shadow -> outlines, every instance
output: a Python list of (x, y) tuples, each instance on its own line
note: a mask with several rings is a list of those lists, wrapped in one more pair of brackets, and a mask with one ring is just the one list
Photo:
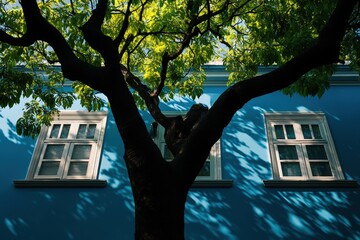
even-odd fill
[[(4, 154), (0, 157), (0, 168), (2, 173), (0, 175), (0, 182), (3, 182), (10, 178), (18, 176), (25, 177), (27, 168), (24, 169), (18, 166), (29, 164), (32, 154), (34, 147), (34, 140), (30, 138), (25, 137), (21, 137), (16, 134), (15, 125), (8, 119), (7, 119), (2, 115), (0, 115), (0, 125), (1, 123), (0, 132), (0, 152)], [(5, 129), (4, 125), (8, 126)]]
[[(291, 101), (279, 94), (273, 94), (250, 102), (234, 116), (228, 127), (224, 130), (221, 142), (222, 174), (224, 179), (232, 179), (234, 183), (232, 188), (192, 188), (187, 199), (185, 217), (185, 235), (187, 240), (213, 240), (224, 239), (228, 240), (247, 239), (347, 239), (355, 240), (360, 239), (360, 189), (267, 189), (263, 187), (262, 179), (272, 179), (263, 115), (263, 111), (272, 111), (276, 105), (276, 111), (297, 111), (302, 110), (325, 111), (344, 172), (350, 177), (359, 180), (360, 166), (359, 143), (360, 128), (356, 123), (360, 121), (359, 113), (345, 108), (346, 104), (351, 102), (358, 106), (360, 99), (350, 97), (356, 93), (349, 93), (349, 97), (342, 97), (338, 105), (334, 106), (334, 99), (340, 99), (341, 95), (331, 92), (325, 94), (321, 100), (322, 106), (313, 99), (306, 99), (294, 97)], [(13, 179), (24, 179), (36, 140), (20, 137), (15, 134), (15, 126), (5, 113), (0, 112), (0, 150), (3, 154), (0, 161), (0, 239), (13, 240), (27, 239), (46, 240), (81, 239), (128, 240), (133, 239), (134, 227), (134, 206), (131, 189), (125, 164), (123, 160), (123, 146), (112, 115), (109, 113), (99, 177), (108, 181), (108, 187), (101, 189), (52, 189), (48, 188), (16, 189), (12, 186)], [(211, 105), (222, 90), (218, 88), (204, 90), (207, 94), (194, 101), (187, 98), (176, 99), (161, 106), (167, 111), (185, 111), (196, 101)], [(153, 120), (147, 112), (140, 112), (149, 128)]]
[[(97, 189), (89, 188), (33, 188), (29, 189), (12, 187), (13, 179), (24, 179), (29, 165), (36, 139), (20, 137), (15, 134), (15, 125), (10, 121), (5, 119), (2, 113), (2, 120), (6, 120), (7, 126), (2, 126), (0, 133), (0, 150), (7, 155), (1, 157), (0, 166), (0, 180), (1, 184), (0, 193), (0, 239), (34, 239), (38, 240), (45, 239), (59, 240), (68, 239), (126, 239), (133, 239), (134, 227), (132, 194), (125, 167), (122, 158), (118, 154), (122, 152), (121, 144), (112, 115), (110, 113), (105, 138), (106, 146), (103, 150), (103, 155), (99, 179), (107, 179), (109, 184), (106, 188)], [(4, 134), (4, 129), (9, 129)]]
[[(281, 111), (293, 111), (304, 110), (305, 106), (318, 111), (323, 110), (314, 104), (312, 99), (305, 100), (308, 104), (303, 105), (305, 99), (296, 99), (292, 104), (281, 102), (285, 99), (281, 97), (277, 99), (270, 95), (267, 99), (260, 101), (252, 101), (239, 111), (224, 131), (221, 142), (222, 146), (223, 179), (234, 179), (234, 185), (232, 189), (194, 189), (189, 194), (185, 218), (187, 229), (187, 239), (345, 239), (360, 239), (360, 192), (359, 188), (351, 189), (293, 189), (289, 188), (281, 189), (265, 189), (261, 180), (272, 178), (271, 168), (269, 159), (265, 127), (263, 116), (264, 111), (273, 111), (273, 106), (278, 106)], [(349, 115), (335, 109), (333, 113), (341, 113), (342, 129), (333, 129), (333, 139), (348, 139), (337, 145), (339, 155), (343, 163), (343, 170), (353, 178), (358, 179), (360, 163), (352, 161), (352, 156), (358, 156), (358, 153), (352, 155), (347, 152), (347, 148), (341, 148), (341, 145), (358, 146), (359, 128), (351, 124), (358, 115), (354, 115), (352, 120)], [(340, 120), (332, 115), (329, 124)], [(358, 136), (349, 139), (350, 134)], [(332, 126), (339, 126), (338, 122)], [(354, 158), (360, 160), (359, 156)], [(324, 105), (327, 105), (327, 98)]]

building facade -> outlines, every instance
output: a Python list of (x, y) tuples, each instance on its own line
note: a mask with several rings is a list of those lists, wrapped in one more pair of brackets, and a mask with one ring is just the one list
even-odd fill
[[(213, 147), (205, 164), (188, 196), (185, 217), (185, 235), (187, 240), (214, 239), (360, 239), (360, 191), (358, 184), (360, 177), (360, 114), (360, 86), (359, 75), (345, 66), (340, 66), (331, 79), (331, 86), (320, 99), (316, 97), (286, 96), (279, 92), (253, 99), (237, 112), (219, 140)], [(76, 104), (68, 111), (62, 111), (50, 126), (43, 128), (37, 139), (21, 137), (16, 134), (15, 124), (26, 102), (26, 98), (20, 104), (10, 109), (0, 109), (0, 149), (2, 154), (0, 165), (0, 239), (91, 239), (133, 239), (134, 227), (134, 204), (123, 156), (123, 146), (111, 113), (108, 109), (90, 114)], [(227, 74), (222, 66), (210, 65), (205, 67), (207, 74), (203, 95), (195, 100), (184, 97), (177, 97), (161, 106), (167, 115), (182, 115), (195, 103), (201, 103), (210, 107), (226, 87)], [(155, 127), (150, 114), (143, 110), (142, 115), (156, 142), (167, 160), (171, 161), (172, 157), (162, 137), (162, 127)], [(261, 73), (270, 69), (260, 68)]]

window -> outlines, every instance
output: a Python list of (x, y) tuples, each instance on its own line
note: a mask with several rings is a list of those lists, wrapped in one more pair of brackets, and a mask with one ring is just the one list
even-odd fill
[[(340, 181), (345, 179), (338, 159), (325, 116), (323, 113), (265, 113), (266, 128), (273, 174), (273, 180), (290, 181), (313, 181), (313, 183), (319, 183), (319, 181)], [(265, 185), (271, 183), (271, 181), (264, 181)]]
[[(220, 140), (218, 140), (213, 146), (207, 159), (199, 173), (196, 179), (196, 181), (205, 180), (221, 180), (222, 176), (221, 175), (221, 171), (220, 144)], [(156, 136), (154, 139), (155, 143), (159, 146), (160, 150), (166, 161), (172, 161), (173, 157), (172, 153), (170, 151), (165, 143), (164, 134), (165, 129), (161, 126), (159, 125), (157, 128)]]
[(89, 180), (98, 178), (97, 177), (106, 122), (107, 112), (63, 111), (57, 116), (55, 116), (53, 121), (50, 126), (44, 126), (41, 130), (35, 148), (26, 179), (27, 180)]

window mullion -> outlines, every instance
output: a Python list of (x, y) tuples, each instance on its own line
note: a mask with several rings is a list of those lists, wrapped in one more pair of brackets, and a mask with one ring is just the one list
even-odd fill
[(64, 167), (62, 175), (62, 179), (65, 179), (67, 175), (68, 170), (70, 162), (69, 159), (70, 159), (70, 155), (72, 151), (73, 145), (74, 143), (73, 142), (69, 142), (68, 151), (65, 158)]
[(65, 150), (64, 148), (65, 155), (63, 155), (62, 160), (61, 166), (62, 166), (60, 175), (62, 179), (64, 178), (66, 170), (66, 168), (68, 164), (67, 158), (68, 158), (69, 153), (71, 145), (71, 142), (67, 142), (67, 144), (65, 144)]
[(298, 145), (301, 153), (301, 162), (302, 168), (304, 171), (305, 176), (307, 179), (311, 178), (311, 170), (309, 160), (305, 147), (306, 145), (303, 144), (303, 143)]

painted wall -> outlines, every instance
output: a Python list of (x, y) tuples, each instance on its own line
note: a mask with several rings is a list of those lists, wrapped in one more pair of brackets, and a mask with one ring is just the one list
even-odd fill
[[(294, 96), (290, 98), (279, 93), (275, 93), (249, 101), (243, 109), (239, 110), (223, 134), (221, 141), (223, 178), (234, 180), (233, 188), (193, 188), (188, 197), (185, 216), (186, 230), (186, 239), (192, 240), (211, 239), (355, 239), (360, 239), (360, 188), (350, 189), (268, 189), (263, 187), (262, 179), (271, 179), (271, 170), (264, 125), (263, 113), (267, 111), (324, 111), (326, 115), (344, 173), (350, 179), (360, 180), (360, 110), (360, 86), (332, 86), (321, 99)], [(108, 179), (108, 187), (101, 189), (56, 189), (44, 188), (22, 189), (13, 187), (13, 179), (24, 179), (36, 140), (17, 136), (15, 132), (15, 121), (20, 116), (22, 105), (13, 108), (0, 110), (0, 239), (8, 240), (15, 239), (54, 240), (61, 239), (110, 239), (133, 240), (133, 215), (134, 207), (125, 165), (122, 159), (123, 147), (111, 113), (109, 114), (99, 179)], [(203, 96), (196, 101), (211, 106), (224, 87), (206, 87)], [(182, 97), (162, 106), (164, 110), (187, 110), (193, 101)], [(141, 112), (148, 126), (152, 121), (148, 113)]]

